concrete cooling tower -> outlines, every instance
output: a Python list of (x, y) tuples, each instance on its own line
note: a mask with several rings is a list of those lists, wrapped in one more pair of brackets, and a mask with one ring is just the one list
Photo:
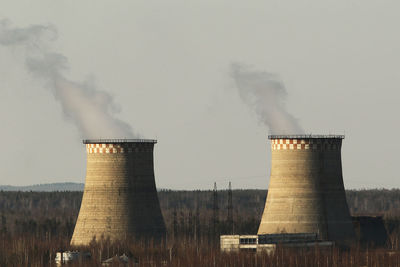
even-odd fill
[(258, 232), (259, 235), (265, 234), (288, 233), (315, 233), (320, 240), (329, 240), (337, 243), (347, 244), (355, 239), (355, 234), (346, 200), (342, 174), (341, 155), (341, 147), (344, 136), (330, 135), (326, 136), (316, 135), (297, 136), (287, 135), (283, 136), (273, 135), (268, 137), (271, 141), (271, 172), (267, 198), (264, 211)]
[(149, 239), (159, 239), (165, 236), (166, 230), (158, 199), (155, 182), (153, 163), (153, 150), (156, 140), (109, 139), (111, 140), (85, 140), (87, 155), (87, 169), (85, 186), (80, 210), (70, 245), (87, 245), (94, 239), (110, 239), (111, 241), (122, 240), (129, 237)]

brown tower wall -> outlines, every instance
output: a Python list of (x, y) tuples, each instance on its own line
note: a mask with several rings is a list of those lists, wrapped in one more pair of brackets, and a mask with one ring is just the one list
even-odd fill
[(270, 136), (271, 142), (271, 173), (267, 199), (258, 234), (291, 233), (316, 233), (319, 239), (335, 241), (339, 243), (354, 239), (354, 232), (345, 196), (342, 174), (341, 159), (341, 152), (342, 136), (305, 136), (301, 137), (293, 136)]
[(87, 166), (85, 187), (81, 207), (71, 242), (72, 245), (88, 245), (94, 239), (108, 238), (112, 241), (121, 240), (129, 237), (158, 239), (164, 237), (166, 230), (160, 207), (155, 184), (153, 161), (153, 151), (155, 140), (110, 140), (106, 141), (100, 140), (85, 140), (87, 155)]

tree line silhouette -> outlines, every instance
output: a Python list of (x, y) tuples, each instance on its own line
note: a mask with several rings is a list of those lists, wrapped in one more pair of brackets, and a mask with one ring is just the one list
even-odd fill
[[(82, 192), (16, 192), (0, 191), (0, 267), (8, 263), (26, 263), (28, 259), (43, 264), (48, 264), (50, 258), (55, 256), (55, 251), (69, 249), (69, 242), (72, 235), (79, 210), (82, 196)], [(232, 190), (230, 203), (229, 190), (189, 191), (161, 190), (158, 195), (168, 234), (168, 243), (176, 244), (197, 245), (197, 249), (206, 247), (218, 251), (219, 239), (219, 234), (256, 234), (265, 203), (267, 190)], [(348, 190), (346, 193), (350, 211), (352, 215), (382, 215), (391, 240), (389, 249), (399, 250), (400, 230), (400, 190), (374, 189), (372, 190)]]

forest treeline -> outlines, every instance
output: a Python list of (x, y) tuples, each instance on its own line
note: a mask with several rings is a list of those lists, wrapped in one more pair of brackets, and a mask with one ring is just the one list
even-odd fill
[[(255, 234), (264, 208), (267, 190), (232, 190), (232, 208), (228, 210), (228, 190), (210, 191), (186, 191), (160, 190), (158, 196), (168, 233), (167, 242), (149, 245), (133, 242), (118, 244), (101, 244), (90, 247), (93, 260), (74, 266), (99, 266), (104, 259), (119, 253), (130, 252), (138, 258), (141, 266), (167, 266), (276, 266), (307, 266), (311, 263), (320, 266), (354, 266), (358, 264), (368, 266), (384, 266), (379, 264), (384, 263), (388, 266), (397, 266), (400, 261), (400, 190), (374, 189), (376, 190), (350, 190), (346, 192), (351, 215), (382, 215), (391, 240), (385, 250), (361, 250), (341, 251), (337, 249), (322, 253), (318, 251), (300, 252), (283, 251), (273, 255), (240, 253), (235, 256), (230, 256), (219, 251), (218, 242), (219, 235), (232, 233), (243, 234)], [(69, 244), (81, 204), (82, 192), (20, 192), (0, 191), (0, 266), (51, 266), (54, 262), (55, 252), (70, 249)], [(227, 215), (231, 210), (231, 218)]]
[[(214, 235), (216, 231), (220, 233), (230, 233), (255, 234), (264, 208), (267, 190), (232, 190), (232, 215), (233, 225), (228, 222), (228, 190), (217, 190), (217, 205), (214, 204), (214, 191), (185, 191), (163, 190), (158, 192), (158, 196), (168, 232), (175, 235), (183, 234), (198, 235)], [(12, 234), (29, 232), (39, 234), (71, 236), (79, 210), (82, 196), (82, 192), (18, 192), (0, 191), (0, 231)], [(374, 189), (372, 190), (348, 190), (346, 193), (350, 211), (352, 215), (380, 215), (391, 219), (400, 217), (400, 189)]]

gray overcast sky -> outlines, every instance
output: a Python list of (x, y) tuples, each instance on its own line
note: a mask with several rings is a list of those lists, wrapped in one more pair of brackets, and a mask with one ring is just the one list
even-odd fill
[[(116, 117), (129, 123), (135, 131), (146, 137), (159, 139), (154, 152), (157, 187), (179, 189), (210, 189), (216, 180), (219, 188), (225, 188), (231, 179), (234, 188), (266, 188), (268, 184), (270, 152), (267, 141), (268, 128), (257, 120), (257, 115), (242, 102), (230, 73), (231, 62), (238, 62), (252, 66), (255, 70), (271, 72), (279, 76), (288, 91), (286, 105), (288, 110), (299, 122), (307, 133), (346, 133), (342, 153), (345, 186), (349, 188), (400, 187), (397, 165), (399, 160), (399, 87), (400, 37), (398, 29), (400, 22), (400, 1), (343, 0), (327, 1), (172, 1), (41, 1), (15, 1), (1, 0), (0, 5), (0, 19), (9, 18), (13, 26), (24, 27), (34, 24), (54, 25), (59, 33), (53, 49), (68, 57), (70, 67), (67, 78), (79, 81), (88, 78), (94, 80), (99, 88), (112, 94), (122, 111)], [(2, 147), (0, 155), (0, 184), (18, 185), (68, 181), (84, 182), (85, 170), (85, 151), (76, 127), (66, 119), (51, 92), (25, 70), (23, 56), (15, 50), (0, 46), (0, 112)]]

